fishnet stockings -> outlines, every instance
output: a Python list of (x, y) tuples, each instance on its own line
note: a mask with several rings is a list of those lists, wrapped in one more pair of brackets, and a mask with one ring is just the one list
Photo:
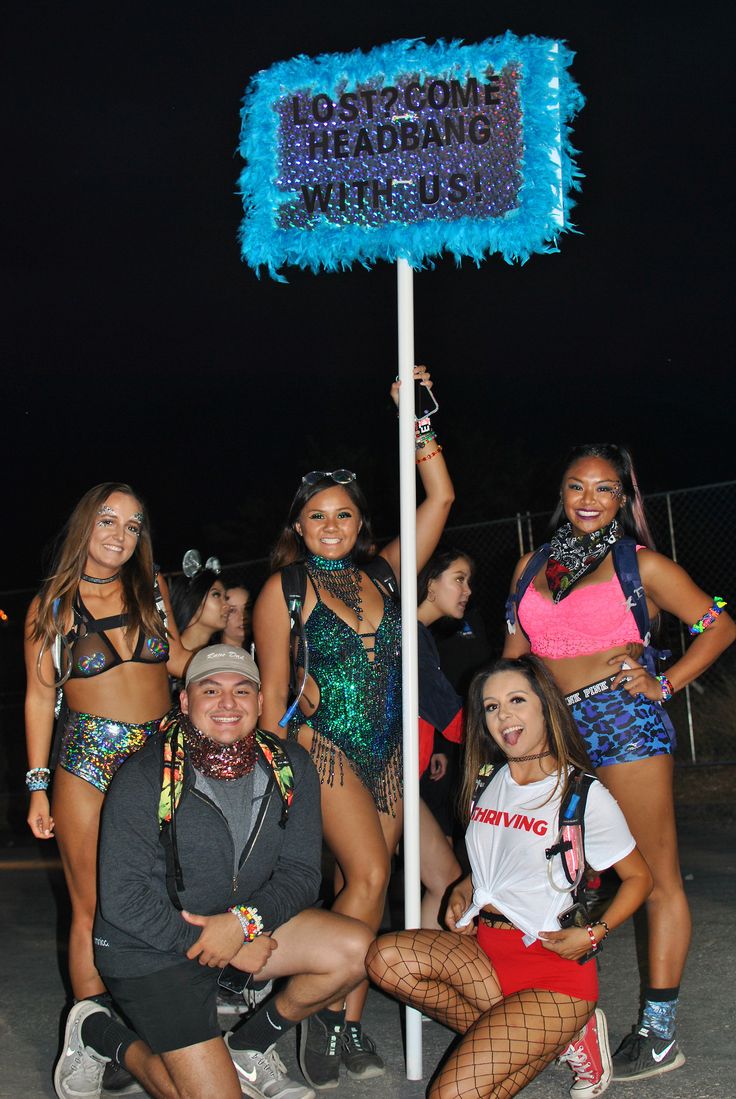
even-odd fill
[(376, 983), (392, 995), (464, 1035), (433, 1081), (429, 1093), (430, 1099), (509, 1099), (525, 1087), (578, 1034), (596, 1004), (547, 990), (525, 990), (503, 998), (492, 964), (479, 948), (474, 937), (429, 930), (409, 930), (381, 937), (372, 947), (367, 958), (369, 974)]

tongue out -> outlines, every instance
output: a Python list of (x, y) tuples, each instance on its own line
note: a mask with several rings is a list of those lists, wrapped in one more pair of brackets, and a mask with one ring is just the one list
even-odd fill
[(510, 747), (515, 746), (521, 735), (521, 730), (515, 729), (504, 732), (503, 735), (504, 742)]

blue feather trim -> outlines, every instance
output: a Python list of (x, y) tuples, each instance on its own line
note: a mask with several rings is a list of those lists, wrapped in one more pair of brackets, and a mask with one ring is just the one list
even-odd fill
[[(303, 56), (275, 64), (252, 78), (243, 101), (240, 152), (246, 163), (237, 186), (246, 212), (239, 233), (242, 257), (259, 274), (264, 267), (274, 279), (285, 281), (278, 270), (287, 263), (314, 271), (347, 269), (356, 261), (367, 267), (380, 258), (392, 261), (401, 256), (417, 269), (447, 251), (459, 262), (466, 256), (477, 264), (495, 252), (509, 262), (526, 262), (531, 254), (557, 251), (560, 232), (574, 229), (569, 217), (582, 175), (575, 163), (570, 136), (571, 121), (585, 101), (568, 68), (575, 54), (563, 43), (531, 36), (521, 38), (510, 33), (475, 45), (440, 42), (429, 45), (419, 40), (401, 40), (364, 52), (322, 55), (314, 59)], [(381, 77), (384, 88), (408, 73), (418, 73), (418, 79), (476, 74), (480, 80), (490, 67), (498, 74), (510, 63), (520, 66), (518, 86), (522, 115), (523, 159), (518, 204), (500, 216), (481, 218), (434, 219), (406, 224), (395, 221), (373, 226), (335, 223), (318, 216), (309, 227), (278, 227), (276, 214), (289, 196), (278, 184), (278, 114), (274, 105), (292, 95), (326, 93), (336, 99), (340, 91), (366, 85)], [(561, 201), (561, 219), (554, 214)]]

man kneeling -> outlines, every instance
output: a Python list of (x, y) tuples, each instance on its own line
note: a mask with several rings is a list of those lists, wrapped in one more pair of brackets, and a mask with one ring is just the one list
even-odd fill
[[(113, 1058), (123, 1064), (156, 1099), (239, 1099), (242, 1090), (256, 1099), (314, 1099), (314, 1091), (289, 1079), (273, 1045), (291, 1027), (319, 1010), (326, 1021), (340, 1025), (344, 995), (365, 977), (364, 958), (373, 936), (365, 925), (348, 917), (311, 908), (319, 895), (321, 846), (320, 793), (316, 770), (303, 748), (255, 730), (261, 709), (260, 676), (254, 660), (241, 648), (219, 645), (199, 650), (189, 665), (178, 712), (163, 719), (159, 732), (119, 769), (106, 797), (100, 836), (99, 901), (95, 929), (95, 959), (115, 1002), (134, 1027), (133, 1031), (97, 1000), (75, 1003), (67, 1022), (64, 1051), (55, 1069), (54, 1084), (61, 1099), (99, 1095), (104, 1064)], [(291, 977), (281, 990), (235, 1031), (222, 1038), (216, 1011), (218, 980), (236, 977), (256, 973), (259, 981)], [(326, 1078), (319, 1057), (302, 1041), (301, 1067), (307, 1079), (319, 1084)]]

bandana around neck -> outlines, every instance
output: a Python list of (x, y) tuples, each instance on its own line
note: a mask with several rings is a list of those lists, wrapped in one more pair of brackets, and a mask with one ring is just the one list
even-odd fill
[(615, 518), (611, 523), (594, 532), (578, 537), (573, 533), (571, 523), (566, 523), (555, 531), (550, 543), (550, 554), (545, 573), (548, 585), (553, 597), (553, 602), (557, 603), (567, 595), (578, 581), (599, 566), (621, 535), (618, 522)]
[(180, 723), (183, 730), (186, 746), (190, 761), (194, 768), (210, 779), (238, 779), (251, 772), (255, 764), (257, 748), (256, 744), (255, 729), (244, 738), (230, 745), (222, 745), (207, 736), (194, 726), (187, 715), (182, 713)]

